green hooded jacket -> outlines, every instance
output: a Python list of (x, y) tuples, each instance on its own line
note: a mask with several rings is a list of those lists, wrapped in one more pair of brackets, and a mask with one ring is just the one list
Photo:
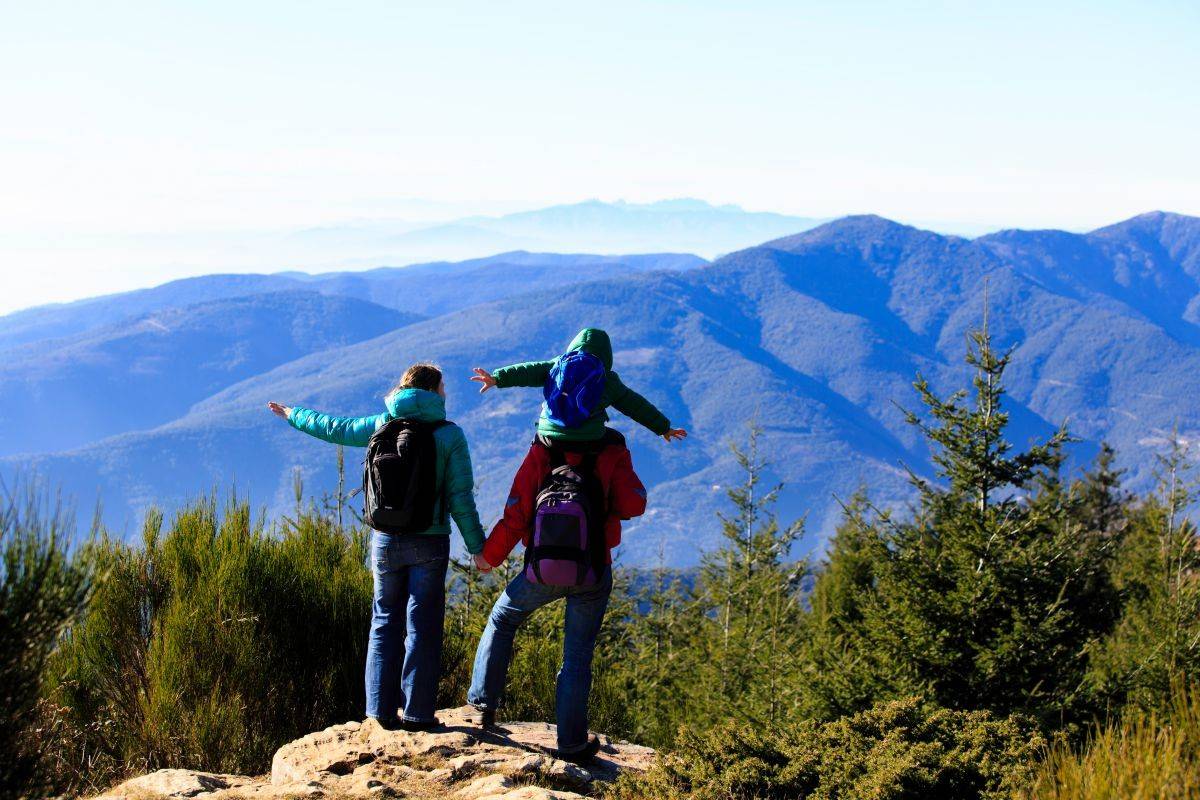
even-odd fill
[[(301, 407), (293, 407), (287, 421), (296, 429), (328, 442), (350, 446), (365, 447), (376, 430), (390, 420), (400, 418), (426, 422), (435, 422), (446, 418), (445, 401), (438, 393), (408, 387), (385, 397), (386, 412), (362, 417), (338, 417)], [(447, 507), (470, 553), (482, 552), (484, 536), (473, 493), (474, 487), (472, 463), (465, 435), (456, 424), (448, 424), (434, 431), (437, 454), (436, 477), (438, 493), (434, 508), (434, 519), (441, 519), (443, 506)], [(420, 535), (446, 535), (451, 531), (448, 522), (435, 524)]]
[[(611, 406), (658, 435), (664, 435), (671, 427), (668, 418), (646, 398), (625, 386), (612, 367), (613, 357), (610, 339), (606, 331), (596, 328), (584, 328), (569, 344), (566, 352), (578, 350), (598, 356), (607, 370), (605, 385), (598, 407), (590, 418), (577, 428), (564, 428), (549, 420), (544, 403), (537, 427), (538, 433), (548, 438), (566, 441), (590, 441), (602, 438), (608, 417), (606, 409)], [(499, 368), (493, 372), (497, 388), (522, 387), (543, 388), (555, 360), (525, 362)]]

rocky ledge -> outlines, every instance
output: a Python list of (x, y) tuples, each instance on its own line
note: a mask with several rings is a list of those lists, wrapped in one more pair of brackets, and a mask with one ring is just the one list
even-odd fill
[(96, 800), (152, 800), (156, 798), (199, 798), (206, 800), (361, 797), (398, 798), (460, 798), (464, 800), (568, 800), (595, 796), (603, 783), (614, 780), (623, 770), (646, 770), (654, 757), (653, 749), (603, 737), (600, 755), (586, 769), (554, 758), (555, 726), (543, 723), (507, 722), (486, 733), (469, 722), (470, 706), (438, 712), (442, 724), (430, 732), (387, 731), (371, 720), (334, 726), (287, 744), (275, 753), (270, 776), (253, 777), (168, 769), (131, 779), (108, 791)]

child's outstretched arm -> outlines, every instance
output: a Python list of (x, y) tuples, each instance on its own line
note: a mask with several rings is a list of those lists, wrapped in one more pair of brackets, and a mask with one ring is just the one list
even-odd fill
[(615, 383), (615, 390), (611, 404), (614, 408), (669, 442), (687, 437), (687, 433), (684, 429), (672, 428), (669, 420), (655, 405), (637, 392), (625, 386), (615, 372), (609, 372), (609, 380)]
[(533, 361), (520, 363), (499, 368), (493, 373), (478, 367), (473, 370), (475, 374), (470, 379), (481, 384), (480, 394), (493, 387), (499, 388), (520, 387), (543, 387), (552, 367), (555, 362), (551, 361)]
[(267, 404), (273, 413), (285, 419), (293, 427), (314, 437), (336, 444), (351, 446), (365, 447), (385, 414), (380, 414), (362, 417), (338, 417), (302, 407), (290, 407), (273, 402)]

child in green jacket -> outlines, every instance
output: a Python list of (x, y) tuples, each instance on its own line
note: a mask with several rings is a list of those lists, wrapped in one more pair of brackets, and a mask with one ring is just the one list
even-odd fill
[[(590, 418), (576, 428), (566, 428), (551, 420), (547, 409), (544, 405), (537, 427), (538, 434), (551, 442), (576, 442), (595, 441), (603, 438), (608, 415), (606, 409), (611, 406), (669, 442), (687, 437), (686, 429), (672, 428), (666, 416), (643, 396), (625, 386), (612, 367), (612, 347), (608, 334), (599, 328), (585, 328), (568, 345), (567, 352), (580, 351), (592, 354), (600, 359), (606, 369), (605, 384), (600, 400)], [(545, 384), (555, 360), (525, 362), (503, 367), (492, 373), (482, 368), (475, 368), (471, 380), (481, 383), (481, 394), (491, 388), (528, 387), (542, 388)]]

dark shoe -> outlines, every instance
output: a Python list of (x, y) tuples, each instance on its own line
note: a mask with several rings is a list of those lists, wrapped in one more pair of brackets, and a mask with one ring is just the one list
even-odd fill
[(479, 727), (485, 731), (494, 729), (496, 726), (496, 710), (493, 708), (483, 708), (479, 710)]
[(440, 726), (440, 721), (435, 718), (427, 721), (412, 721), (404, 719), (399, 719), (399, 729), (409, 732), (418, 732), (427, 731)]
[(470, 724), (474, 725), (486, 732), (491, 732), (501, 734), (506, 734), (510, 732), (507, 729), (500, 726), (496, 723), (496, 709), (476, 706), (472, 706), (472, 712), (465, 717), (465, 721)]
[(555, 751), (554, 756), (558, 759), (582, 766), (585, 766), (593, 760), (599, 751), (601, 746), (599, 738), (595, 735), (591, 735), (586, 745), (582, 750), (569, 752)]

